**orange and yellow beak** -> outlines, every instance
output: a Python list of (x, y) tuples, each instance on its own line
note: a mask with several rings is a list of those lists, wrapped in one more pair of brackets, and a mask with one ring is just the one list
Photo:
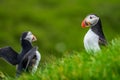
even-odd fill
[(36, 41), (37, 39), (33, 34), (32, 41)]
[(83, 20), (81, 24), (82, 28), (85, 28), (86, 26), (85, 20)]
[(82, 28), (84, 28), (89, 27), (91, 23), (90, 22), (86, 22), (85, 19), (84, 19), (81, 24)]

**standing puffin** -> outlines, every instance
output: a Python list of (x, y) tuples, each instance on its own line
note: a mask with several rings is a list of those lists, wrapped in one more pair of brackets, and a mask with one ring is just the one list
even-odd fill
[(0, 57), (1, 57), (11, 64), (13, 65), (17, 65), (16, 77), (17, 76), (18, 76), (24, 71), (30, 72), (34, 73), (36, 71), (39, 64), (39, 62), (41, 58), (41, 56), (38, 50), (37, 50), (38, 48), (37, 47), (33, 47), (32, 44), (32, 42), (37, 40), (35, 36), (29, 31), (27, 32), (23, 32), (23, 33), (20, 39), (22, 48), (21, 52), (19, 54), (10, 47), (8, 46), (0, 49)]
[(90, 28), (86, 34), (84, 38), (84, 46), (86, 51), (89, 52), (93, 52), (94, 53), (100, 51), (100, 45), (107, 45), (107, 42), (102, 29), (102, 26), (100, 18), (94, 14), (92, 14), (88, 15), (82, 22), (81, 25), (83, 28), (90, 27)]

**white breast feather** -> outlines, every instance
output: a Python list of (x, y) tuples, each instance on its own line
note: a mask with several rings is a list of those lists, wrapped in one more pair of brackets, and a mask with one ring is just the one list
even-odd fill
[(98, 44), (99, 38), (100, 37), (96, 34), (90, 29), (86, 34), (84, 38), (84, 46), (87, 52), (94, 52), (94, 53), (98, 51), (100, 51), (99, 42)]
[(38, 67), (39, 63), (41, 59), (41, 55), (40, 55), (39, 51), (36, 51), (36, 59), (37, 57), (35, 65), (32, 70), (32, 73), (35, 73)]

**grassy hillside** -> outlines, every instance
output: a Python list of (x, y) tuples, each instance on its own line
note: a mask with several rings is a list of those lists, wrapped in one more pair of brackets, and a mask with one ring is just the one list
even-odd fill
[[(71, 52), (65, 53), (64, 52), (64, 57), (63, 57), (59, 59), (53, 60), (52, 63), (48, 63), (43, 67), (39, 66), (39, 68), (36, 73), (36, 74), (33, 75), (25, 73), (21, 77), (17, 79), (20, 80), (119, 80), (120, 78), (120, 45), (120, 38), (118, 39), (114, 39), (108, 46), (108, 47), (103, 48), (101, 52), (98, 53), (93, 55), (94, 54), (89, 54), (83, 51), (82, 52), (78, 52), (74, 51), (70, 53)], [(8, 78), (8, 80), (10, 79), (12, 78)]]
[[(83, 43), (83, 38), (88, 29), (82, 29), (80, 25), (85, 16), (91, 13), (94, 13), (100, 16), (103, 26), (103, 30), (108, 41), (110, 41), (117, 36), (119, 36), (120, 32), (120, 22), (119, 24), (120, 16), (120, 0), (70, 0), (0, 0), (0, 48), (6, 46), (11, 46), (15, 51), (19, 52), (21, 51), (20, 40), (21, 33), (25, 31), (32, 31), (35, 36), (36, 36), (38, 41), (32, 44), (39, 47), (39, 51), (41, 52), (42, 58), (40, 66), (44, 67), (46, 63), (54, 63), (53, 61), (60, 58), (64, 56), (64, 54), (76, 54), (75, 52), (71, 53), (71, 51), (76, 50), (74, 51), (80, 52), (84, 50)], [(9, 76), (14, 76), (16, 67), (9, 64), (2, 59), (0, 59), (0, 71)]]

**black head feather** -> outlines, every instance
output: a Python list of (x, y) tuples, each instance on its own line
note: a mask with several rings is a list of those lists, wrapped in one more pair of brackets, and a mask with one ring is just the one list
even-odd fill
[(25, 39), (26, 35), (27, 37), (28, 32), (23, 32), (21, 36), (21, 40)]

